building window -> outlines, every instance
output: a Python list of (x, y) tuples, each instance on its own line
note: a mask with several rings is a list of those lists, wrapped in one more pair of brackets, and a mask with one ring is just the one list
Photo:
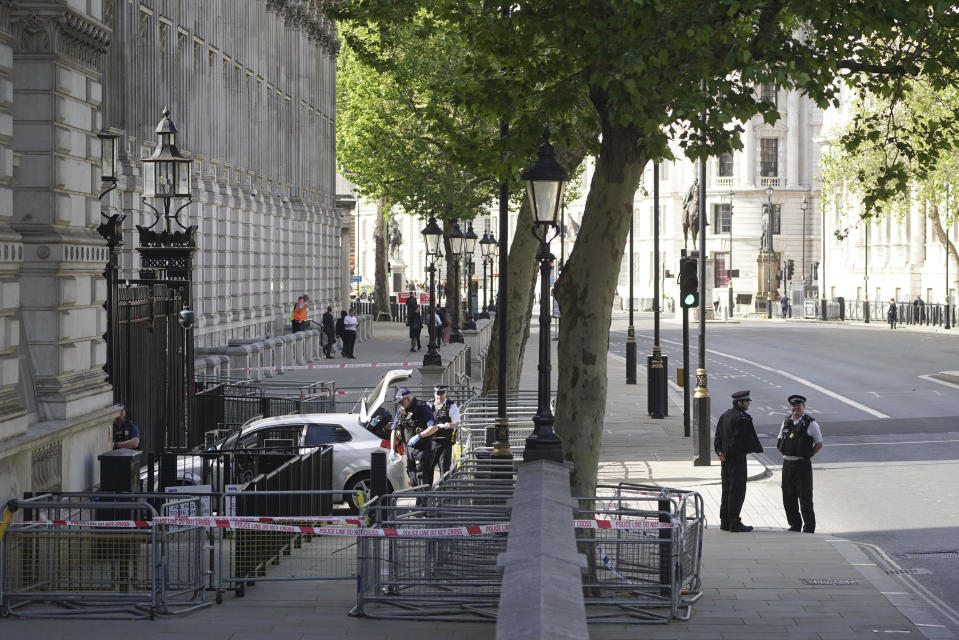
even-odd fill
[(765, 83), (761, 85), (761, 96), (762, 100), (767, 101), (778, 107), (777, 96), (777, 86), (773, 83)]
[(733, 155), (730, 153), (724, 153), (719, 156), (718, 167), (718, 177), (733, 177)]
[(729, 285), (730, 278), (728, 270), (729, 258), (728, 253), (713, 253), (714, 263), (714, 287), (725, 287)]
[(731, 204), (727, 203), (713, 204), (714, 218), (714, 233), (720, 234), (729, 233), (731, 229), (731, 221), (732, 209)]
[(774, 177), (778, 176), (778, 138), (764, 138), (760, 140), (760, 151), (761, 173), (761, 177)]

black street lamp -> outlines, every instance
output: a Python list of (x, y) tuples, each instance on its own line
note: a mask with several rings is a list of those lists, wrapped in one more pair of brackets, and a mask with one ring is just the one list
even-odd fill
[(634, 217), (631, 213), (630, 221), (629, 242), (628, 246), (629, 256), (628, 266), (629, 270), (629, 315), (626, 343), (626, 384), (636, 384), (636, 343), (634, 323)]
[(464, 263), (466, 274), (466, 315), (463, 327), (466, 330), (476, 330), (476, 325), (472, 302), (472, 279), (474, 266), (473, 262), (473, 258), (476, 248), (478, 237), (474, 232), (472, 221), (469, 221), (466, 233), (464, 235)]
[(804, 195), (801, 203), (802, 217), (802, 238), (803, 242), (802, 251), (802, 265), (803, 271), (802, 276), (803, 296), (805, 299), (805, 288), (807, 283), (806, 260), (806, 216), (808, 208), (808, 202), (806, 196)]
[(483, 268), (483, 274), (482, 278), (483, 286), (483, 305), (482, 310), (476, 317), (480, 319), (489, 319), (488, 296), (487, 267), (491, 262), (491, 256), (494, 250), (495, 241), (487, 230), (479, 243)]
[(767, 258), (766, 262), (767, 280), (767, 319), (773, 319), (773, 313), (774, 295), (771, 287), (772, 275), (772, 263), (773, 217), (773, 204), (771, 198), (773, 191), (772, 186), (767, 186), (766, 191), (767, 197), (766, 212), (766, 226), (763, 230)]
[[(180, 212), (191, 203), (191, 160), (180, 152), (176, 144), (177, 131), (168, 108), (164, 107), (162, 117), (155, 130), (158, 135), (158, 141), (151, 155), (142, 159), (143, 190), (141, 195), (143, 202), (157, 217), (149, 227), (138, 226), (140, 245), (137, 250), (141, 257), (140, 279), (143, 284), (160, 283), (179, 288), (182, 307), (180, 314), (183, 330), (182, 397), (183, 419), (182, 432), (178, 434), (167, 432), (164, 446), (185, 448), (190, 445), (188, 433), (194, 395), (193, 375), (194, 347), (191, 335), (195, 314), (191, 308), (192, 292), (192, 256), (196, 249), (195, 225), (186, 226), (179, 219)], [(172, 204), (174, 199), (184, 201), (171, 215)], [(164, 223), (162, 231), (152, 230), (163, 218)], [(162, 212), (148, 201), (160, 201)], [(174, 222), (180, 230), (171, 228)]]
[(734, 286), (732, 272), (733, 274), (733, 219), (734, 193), (731, 187), (728, 192), (729, 208), (729, 256), (727, 268), (728, 294), (727, 314), (730, 319), (733, 318), (735, 309)]
[(489, 312), (493, 312), (497, 311), (496, 297), (498, 290), (494, 277), (498, 277), (498, 274), (494, 274), (494, 268), (497, 264), (500, 253), (500, 243), (491, 232), (490, 237), (492, 243), (490, 248), (489, 263), (489, 282), (490, 294), (487, 307)]
[(460, 318), (462, 313), (460, 291), (460, 275), (464, 257), (465, 235), (460, 228), (458, 222), (454, 220), (452, 230), (447, 236), (450, 244), (450, 257), (453, 262), (453, 282), (446, 285), (446, 299), (449, 303), (451, 291), (457, 313), (452, 317), (453, 322), (452, 331), (449, 339), (450, 343), (464, 343), (465, 339), (461, 331)]
[(537, 257), (540, 263), (541, 286), (540, 297), (538, 386), (538, 403), (537, 414), (533, 417), (534, 429), (532, 434), (527, 437), (523, 457), (525, 462), (541, 459), (550, 460), (561, 463), (563, 459), (562, 442), (553, 430), (554, 418), (550, 406), (551, 366), (550, 313), (551, 309), (549, 279), (553, 258), (549, 246), (549, 231), (557, 228), (560, 208), (569, 174), (556, 160), (554, 150), (549, 141), (549, 131), (547, 127), (544, 132), (544, 140), (538, 150), (538, 158), (532, 167), (523, 174), (535, 224), (533, 232), (540, 241), (540, 251)]
[[(118, 297), (118, 258), (119, 248), (122, 244), (122, 225), (125, 215), (119, 214), (108, 215), (101, 209), (101, 223), (96, 231), (106, 240), (108, 247), (108, 260), (103, 273), (107, 286), (105, 307), (107, 311), (107, 327), (104, 337), (107, 348), (107, 361), (105, 369), (108, 375), (108, 382), (114, 385), (114, 401), (123, 401), (119, 396), (121, 385), (114, 379), (114, 370), (117, 365), (120, 352), (116, 339), (119, 321), (117, 301)], [(103, 130), (98, 133), (101, 145), (101, 182), (109, 185), (97, 196), (101, 202), (106, 195), (117, 188), (117, 148), (118, 134)]]
[(428, 349), (423, 359), (423, 364), (427, 366), (442, 366), (441, 356), (438, 351), (437, 336), (438, 329), (435, 324), (436, 310), (436, 284), (435, 280), (436, 262), (442, 254), (443, 231), (437, 223), (435, 217), (431, 216), (426, 227), (422, 231), (426, 247), (426, 254), (428, 265), (430, 302), (429, 306), (428, 331), (429, 338)]

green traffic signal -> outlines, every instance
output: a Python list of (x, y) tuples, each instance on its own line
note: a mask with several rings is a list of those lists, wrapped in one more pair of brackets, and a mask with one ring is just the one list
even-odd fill
[(688, 293), (683, 300), (683, 304), (688, 307), (696, 305), (696, 298), (695, 294)]
[(680, 261), (679, 281), (681, 306), (685, 308), (695, 307), (699, 307), (699, 280), (697, 270), (697, 259), (689, 257), (683, 257)]

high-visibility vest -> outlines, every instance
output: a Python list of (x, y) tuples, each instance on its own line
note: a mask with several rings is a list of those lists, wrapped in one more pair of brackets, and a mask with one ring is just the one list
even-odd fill
[(293, 314), (293, 320), (301, 322), (307, 322), (307, 305), (303, 301), (299, 301), (296, 305)]

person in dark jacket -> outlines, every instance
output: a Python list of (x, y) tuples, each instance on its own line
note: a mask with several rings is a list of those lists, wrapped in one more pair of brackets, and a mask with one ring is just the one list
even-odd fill
[(421, 332), (423, 325), (423, 319), (418, 307), (414, 306), (407, 317), (407, 325), (409, 328), (409, 335), (411, 343), (411, 352), (417, 351), (421, 349)]
[(322, 317), (322, 329), (325, 336), (326, 342), (323, 348), (324, 356), (327, 358), (333, 358), (331, 351), (335, 342), (335, 335), (336, 333), (335, 324), (332, 312), (333, 310), (332, 306), (328, 306), (326, 311)]
[(335, 337), (339, 339), (341, 343), (340, 354), (345, 356), (345, 349), (346, 339), (344, 335), (345, 331), (345, 319), (347, 315), (346, 311), (341, 310), (341, 316), (336, 320), (335, 327)]
[(751, 401), (749, 389), (732, 394), (733, 406), (720, 417), (716, 429), (714, 441), (714, 449), (721, 462), (722, 493), (720, 510), (721, 530), (733, 532), (750, 532), (754, 527), (742, 524), (740, 516), (746, 493), (747, 469), (747, 453), (762, 453), (763, 449), (755, 430), (751, 416), (746, 412)]
[(432, 468), (432, 448), (431, 437), (436, 431), (434, 415), (427, 404), (417, 399), (409, 389), (401, 388), (396, 393), (397, 410), (392, 427), (391, 443), (391, 451), (395, 451), (398, 441), (406, 442), (406, 452), (407, 472), (412, 487), (431, 483), (433, 479), (427, 478), (427, 474)]
[(139, 427), (127, 418), (127, 414), (126, 407), (118, 402), (115, 406), (120, 412), (113, 422), (111, 439), (113, 443), (112, 449), (132, 449), (136, 450), (140, 449), (140, 432)]
[(894, 297), (890, 301), (890, 305), (887, 314), (887, 319), (890, 325), (891, 329), (896, 329), (896, 325), (898, 321), (898, 310)]

